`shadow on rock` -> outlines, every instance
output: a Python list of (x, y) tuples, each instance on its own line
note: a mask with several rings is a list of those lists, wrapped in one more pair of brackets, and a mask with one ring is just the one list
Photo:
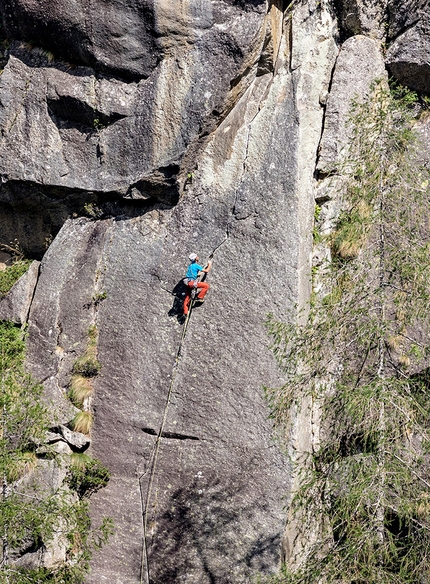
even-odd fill
[(187, 292), (187, 287), (184, 283), (182, 278), (175, 286), (172, 291), (173, 296), (175, 297), (174, 299), (172, 308), (168, 312), (168, 316), (176, 316), (179, 323), (183, 323), (185, 321), (185, 317), (183, 313), (183, 305)]
[(265, 515), (265, 504), (256, 494), (250, 496), (249, 485), (236, 478), (226, 482), (217, 478), (206, 478), (202, 477), (195, 478), (188, 486), (177, 489), (171, 496), (169, 508), (156, 522), (157, 530), (149, 551), (149, 559), (151, 568), (151, 584), (172, 584), (186, 581), (192, 584), (248, 583), (251, 575), (258, 573), (266, 573), (274, 570), (279, 559), (280, 545), (280, 533), (268, 534), (260, 519)]

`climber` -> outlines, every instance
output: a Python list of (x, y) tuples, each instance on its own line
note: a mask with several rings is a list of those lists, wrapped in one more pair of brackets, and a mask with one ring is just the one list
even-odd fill
[(183, 310), (184, 315), (188, 314), (190, 302), (191, 302), (191, 294), (193, 289), (199, 289), (199, 291), (196, 300), (202, 303), (206, 294), (210, 286), (205, 282), (199, 281), (198, 278), (201, 275), (209, 272), (212, 263), (210, 260), (204, 268), (197, 263), (199, 259), (196, 253), (191, 253), (189, 256), (190, 263), (188, 267), (184, 281), (187, 287), (187, 293), (184, 301)]

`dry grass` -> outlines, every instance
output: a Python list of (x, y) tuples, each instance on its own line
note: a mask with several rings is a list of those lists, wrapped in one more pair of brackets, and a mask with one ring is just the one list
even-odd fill
[(76, 407), (81, 408), (83, 407), (85, 400), (91, 396), (93, 392), (93, 387), (90, 379), (79, 374), (73, 374), (69, 391), (68, 396), (71, 401)]
[(349, 219), (339, 226), (332, 236), (332, 249), (335, 255), (344, 259), (354, 259), (358, 256), (365, 242), (372, 216), (372, 209), (369, 204), (361, 199), (356, 206), (348, 215)]
[(399, 359), (398, 360), (399, 364), (404, 367), (407, 368), (411, 365), (411, 360), (409, 356), (407, 355), (400, 355)]
[(85, 469), (88, 464), (92, 459), (91, 457), (86, 454), (82, 453), (75, 453), (75, 452), (71, 454), (71, 465), (74, 467), (82, 470)]
[(427, 519), (428, 519), (430, 512), (430, 507), (429, 494), (424, 494), (423, 498), (422, 499), (418, 504), (415, 511), (418, 516), (422, 519), (426, 518)]
[(91, 347), (95, 348), (97, 344), (98, 338), (98, 330), (96, 326), (97, 325), (91, 325), (88, 330), (89, 348)]
[(362, 247), (362, 242), (360, 241), (346, 240), (345, 238), (338, 246), (336, 251), (338, 255), (344, 259), (352, 259), (357, 258)]
[(388, 337), (386, 341), (388, 346), (393, 350), (397, 352), (399, 352), (401, 348), (402, 337), (398, 335), (392, 335)]
[(76, 414), (71, 423), (71, 427), (73, 431), (79, 432), (88, 436), (89, 436), (92, 427), (93, 421), (93, 416), (91, 412), (83, 411)]

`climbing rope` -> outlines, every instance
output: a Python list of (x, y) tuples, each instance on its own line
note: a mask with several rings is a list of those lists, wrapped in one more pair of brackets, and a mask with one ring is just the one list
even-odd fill
[[(167, 395), (162, 422), (159, 429), (150, 457), (150, 462), (149, 466), (144, 472), (139, 475), (139, 488), (142, 507), (142, 519), (143, 535), (141, 559), (140, 580), (140, 584), (150, 584), (150, 576), (148, 556), (148, 517), (151, 498), (161, 441), (170, 403), (179, 363), (181, 355), (182, 346), (185, 339), (188, 325), (196, 297), (197, 287), (191, 291), (191, 299), (182, 334), (174, 362), (171, 381)], [(147, 474), (148, 470), (150, 471), (149, 484), (145, 495), (142, 484), (142, 480)], [(198, 281), (202, 281), (206, 275), (206, 272), (199, 277)], [(213, 252), (209, 257), (210, 260), (213, 256)], [(146, 576), (146, 583), (144, 583), (144, 576)]]

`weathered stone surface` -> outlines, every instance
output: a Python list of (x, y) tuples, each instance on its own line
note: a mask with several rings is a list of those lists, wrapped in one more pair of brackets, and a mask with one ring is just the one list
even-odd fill
[(5, 297), (0, 300), (0, 320), (7, 320), (19, 325), (26, 323), (38, 276), (40, 262), (34, 260), (27, 271), (14, 285)]
[[(68, 468), (57, 460), (44, 460), (38, 459), (37, 464), (34, 470), (27, 474), (14, 484), (19, 493), (33, 498), (37, 492), (37, 498), (47, 496), (51, 496), (62, 489), (64, 495), (64, 481)], [(49, 567), (56, 566), (60, 563), (65, 561), (67, 546), (67, 542), (64, 536), (60, 524), (57, 531), (57, 537), (48, 543), (28, 541), (22, 549), (15, 549), (11, 554), (11, 563), (17, 567), (36, 568), (42, 566)], [(77, 497), (70, 493), (70, 497)]]
[(66, 427), (61, 424), (58, 429), (61, 434), (67, 443), (75, 450), (82, 451), (88, 448), (91, 442), (90, 438), (83, 434), (79, 432), (72, 431)]
[[(108, 514), (118, 527), (109, 545), (95, 555), (89, 582), (138, 583), (142, 569), (156, 583), (185, 581), (190, 584), (248, 582), (252, 574), (274, 570), (278, 564), (283, 526), (283, 497), (289, 490), (289, 466), (272, 437), (261, 385), (279, 383), (277, 366), (267, 349), (267, 338), (263, 323), (269, 310), (284, 318), (309, 288), (310, 221), (314, 196), (312, 177), (324, 111), (321, 102), (326, 94), (337, 50), (333, 37), (335, 25), (326, 4), (323, 11), (302, 8), (291, 24), (298, 41), (289, 43), (290, 30), (278, 6), (270, 13), (272, 67), (267, 56), (265, 62), (269, 72), (256, 78), (192, 161), (193, 178), (174, 209), (149, 204), (133, 217), (127, 215), (95, 221), (77, 219), (67, 221), (45, 255), (30, 316), (29, 362), (35, 375), (44, 376), (60, 390), (68, 385), (74, 361), (85, 351), (88, 327), (95, 322), (99, 331), (98, 357), (103, 367), (94, 382), (95, 389), (92, 452), (109, 467), (113, 475), (108, 487), (92, 497), (93, 520)], [(170, 313), (174, 299), (170, 293), (183, 275), (189, 251), (196, 249), (203, 258), (214, 252), (214, 267), (209, 279), (212, 287), (206, 304), (192, 313), (176, 374), (175, 363), (183, 328)], [(138, 477), (145, 507), (148, 494), (147, 539), (148, 557), (142, 565), (142, 503)], [(170, 397), (152, 482), (151, 477), (155, 441), (161, 425), (169, 393)], [(165, 71), (167, 84), (176, 82), (169, 69)], [(104, 290), (107, 297), (99, 303), (94, 300)], [(165, 129), (168, 117), (159, 119)]]
[(342, 0), (340, 3), (341, 25), (342, 29), (348, 33), (355, 35), (364, 35), (380, 39), (385, 37), (384, 23), (385, 19), (385, 14), (387, 7), (387, 0)]
[[(220, 258), (218, 275), (221, 291), (217, 293), (214, 279), (212, 314), (196, 314), (196, 318), (207, 320), (207, 326), (196, 321), (184, 346), (193, 363), (182, 365), (166, 429), (173, 438), (163, 440), (155, 484), (165, 485), (161, 492), (153, 491), (159, 500), (151, 563), (155, 581), (164, 582), (189, 574), (189, 582), (209, 581), (202, 564), (205, 559), (214, 578), (222, 582), (231, 569), (238, 581), (246, 581), (251, 569), (275, 568), (283, 523), (281, 494), (288, 488), (288, 477), (282, 455), (270, 441), (270, 430), (261, 393), (261, 383), (277, 371), (268, 354), (261, 356), (259, 343), (265, 335), (262, 325), (263, 316), (257, 304), (249, 308), (246, 298), (248, 289), (255, 288), (258, 271), (247, 284), (241, 305), (227, 306), (233, 291), (228, 287), (229, 264)], [(118, 527), (111, 544), (95, 559), (91, 578), (98, 583), (102, 575), (112, 582), (139, 582), (141, 543), (141, 508), (136, 471), (143, 471), (154, 444), (153, 432), (158, 431), (182, 329), (168, 314), (173, 298), (168, 292), (178, 281), (200, 219), (192, 217), (196, 199), (189, 194), (174, 217), (162, 217), (156, 209), (137, 220), (107, 221), (104, 237), (105, 252), (100, 255), (95, 244), (93, 251), (103, 268), (98, 285), (107, 290), (107, 298), (100, 303), (96, 314), (81, 301), (57, 280), (50, 284), (63, 292), (58, 306), (62, 315), (78, 315), (89, 324), (94, 317), (100, 330), (99, 353), (102, 369), (96, 382), (94, 442), (92, 451), (110, 467), (113, 477), (108, 488), (94, 498), (94, 515), (111, 514)], [(97, 240), (98, 222), (69, 222), (52, 245), (43, 263), (39, 289), (40, 299), (35, 298), (35, 307), (43, 304), (44, 288), (51, 281), (47, 274), (62, 276), (57, 267), (64, 262), (62, 242), (74, 241), (73, 252), (78, 259), (68, 261), (70, 270), (80, 273), (73, 285), (93, 295), (96, 266), (91, 280), (86, 269), (79, 271), (88, 260), (88, 242)], [(85, 324), (79, 328), (66, 318), (62, 323), (62, 336), (72, 345), (85, 343)], [(224, 238), (228, 213), (219, 212), (206, 236), (216, 240)], [(253, 362), (260, 361), (257, 378), (243, 375), (240, 364), (244, 356)], [(188, 383), (195, 378), (194, 367), (207, 371), (200, 385), (191, 390)], [(32, 359), (39, 363), (38, 354), (48, 352), (37, 339), (37, 352), (30, 347)], [(71, 360), (67, 368), (65, 356), (59, 367), (59, 375), (70, 374)], [(249, 343), (255, 317), (260, 324), (256, 339)], [(182, 236), (179, 232), (181, 213), (189, 217)], [(229, 283), (236, 288), (245, 274), (240, 271)], [(173, 256), (177, 271), (173, 275), (169, 266)], [(241, 323), (246, 313), (249, 324), (244, 331)], [(199, 341), (202, 325), (207, 338)], [(177, 566), (177, 577), (171, 572), (174, 562)], [(166, 229), (171, 224), (176, 226), (170, 235)], [(221, 199), (214, 209), (225, 207)], [(32, 312), (31, 327), (38, 316)], [(172, 535), (169, 539), (164, 536), (165, 529)], [(190, 513), (182, 515), (189, 503)], [(171, 508), (176, 505), (176, 512), (171, 516)], [(273, 244), (278, 233), (272, 233)], [(41, 331), (42, 339), (50, 337)]]
[(30, 0), (5, 0), (1, 6), (6, 31), (11, 38), (32, 41), (72, 62), (94, 65), (101, 69), (131, 76), (148, 76), (160, 58), (160, 51), (151, 32), (153, 21), (152, 4), (151, 0), (139, 3), (120, 0), (111, 0), (103, 3), (98, 10), (88, 10), (84, 0), (75, 0), (65, 3), (58, 0), (45, 0), (35, 3)]
[(321, 137), (324, 109), (334, 68), (339, 51), (335, 39), (338, 33), (337, 24), (332, 15), (328, 4), (323, 4), (320, 12), (312, 11), (306, 3), (294, 12), (292, 20), (292, 44), (291, 65), (296, 92), (295, 96), (297, 111), (299, 132), (297, 145), (298, 149), (298, 176), (297, 195), (299, 203), (299, 224), (302, 238), (308, 244), (299, 246), (300, 283), (297, 303), (306, 303), (310, 293), (310, 282), (308, 268), (312, 244), (310, 237), (313, 228), (315, 177), (315, 162), (317, 158), (317, 149)]
[[(9, 60), (0, 79), (0, 126), (3, 132), (0, 147), (1, 202), (5, 204), (0, 224), (0, 241), (11, 241), (12, 224), (27, 252), (38, 258), (43, 255), (45, 238), (52, 239), (68, 217), (85, 212), (89, 205), (125, 199), (157, 200), (169, 205), (177, 203), (183, 180), (192, 169), (198, 144), (225, 116), (255, 76), (269, 24), (263, 3), (256, 0), (248, 4), (202, 2), (179, 7), (171, 3), (159, 2), (148, 4), (154, 23), (153, 36), (162, 50), (163, 58), (149, 74), (131, 81), (101, 75), (93, 68), (65, 64), (42, 50), (14, 41), (11, 46)], [(27, 0), (10, 0), (2, 6), (9, 35), (29, 40), (56, 39), (61, 26), (67, 27), (61, 42), (65, 51), (83, 47), (80, 23), (69, 24), (80, 17), (79, 2), (68, 4), (56, 2), (48, 12), (46, 2), (36, 4)], [(130, 73), (129, 52), (125, 53), (120, 42), (128, 43), (134, 32), (133, 26), (124, 38), (102, 36), (104, 45)], [(100, 26), (131, 25), (125, 16), (117, 22), (104, 19), (105, 11), (95, 8), (85, 13), (85, 31), (96, 33), (90, 19), (101, 19)], [(106, 3), (105, 10), (130, 12), (146, 26), (148, 22), (141, 5), (119, 2)], [(96, 68), (99, 63), (86, 59)]]
[[(1, 149), (3, 163), (0, 172), (7, 180), (25, 180), (40, 184), (107, 192), (114, 191), (125, 195), (131, 186), (145, 192), (157, 187), (157, 176), (154, 185), (150, 174), (156, 170), (163, 175), (167, 188), (187, 147), (201, 129), (224, 110), (230, 94), (238, 94), (244, 72), (256, 69), (265, 33), (265, 14), (261, 2), (245, 13), (233, 5), (224, 4), (214, 9), (209, 1), (182, 11), (168, 3), (155, 4), (155, 21), (160, 24), (159, 43), (163, 45), (164, 58), (148, 79), (129, 83), (110, 78), (98, 77), (90, 68), (78, 67), (73, 69), (56, 61), (51, 63), (39, 50), (31, 50), (16, 43), (12, 46), (10, 59), (0, 80), (1, 105), (0, 110), (0, 124), (3, 130)], [(56, 20), (55, 12), (59, 10), (60, 2), (46, 15), (47, 6), (13, 0), (14, 11), (6, 7), (7, 21), (17, 17), (16, 26), (38, 25), (40, 10), (47, 21), (46, 27)], [(116, 50), (117, 58), (128, 65), (123, 52), (112, 42), (105, 45)], [(62, 4), (61, 9), (75, 15), (77, 6)], [(95, 17), (99, 13), (93, 9), (88, 17)], [(183, 36), (175, 36), (177, 26)], [(191, 99), (193, 104), (192, 111), (187, 107)], [(28, 17), (19, 18), (23, 11)]]
[(386, 59), (386, 63), (390, 72), (396, 80), (414, 90), (421, 92), (430, 93), (430, 66), (429, 62), (430, 44), (430, 27), (428, 19), (430, 15), (430, 10), (426, 20), (420, 19), (415, 25), (408, 29), (391, 44), (387, 52)]
[[(75, 0), (66, 3), (59, 0), (43, 0), (36, 3), (31, 0), (3, 0), (1, 7), (6, 32), (11, 38), (30, 41), (60, 56), (67, 61), (89, 65), (99, 70), (129, 78), (148, 77), (162, 58), (168, 53), (176, 52), (186, 45), (197, 45), (208, 32), (217, 33), (212, 28), (218, 25), (225, 42), (233, 42), (241, 48), (248, 42), (246, 27), (255, 14), (264, 13), (266, 3), (262, 0), (252, 0), (238, 6), (236, 2), (213, 3), (208, 0), (201, 2), (189, 2), (177, 4), (163, 1), (145, 0), (105, 0), (88, 9), (85, 0)], [(241, 16), (247, 12), (247, 24)], [(232, 25), (226, 29), (227, 22)]]
[(428, 22), (430, 8), (428, 0), (388, 0), (387, 8), (388, 16), (388, 38), (392, 40), (402, 34), (408, 28), (415, 25), (420, 20)]
[(353, 100), (365, 96), (368, 92), (372, 81), (379, 78), (386, 78), (386, 73), (380, 45), (378, 41), (360, 35), (349, 38), (343, 45), (336, 62), (332, 83), (332, 89), (328, 98), (327, 103), (323, 134), (321, 140), (317, 169), (322, 173), (332, 172), (341, 159), (351, 134), (349, 122)]
[(388, 0), (388, 38), (391, 42), (388, 48), (386, 56), (386, 64), (391, 75), (402, 84), (421, 92), (430, 92), (430, 72), (428, 62), (428, 55), (430, 48), (430, 29), (429, 25), (430, 13), (430, 3), (426, 0)]
[[(73, 405), (67, 397), (67, 393), (64, 387), (60, 387), (57, 376), (54, 375), (44, 376), (42, 368), (34, 367), (30, 360), (27, 364), (30, 370), (38, 381), (43, 381), (44, 389), (44, 394), (46, 402), (49, 407), (51, 427), (56, 427), (61, 424), (65, 425), (69, 424), (80, 410)], [(56, 347), (53, 354), (61, 358), (62, 348)]]

